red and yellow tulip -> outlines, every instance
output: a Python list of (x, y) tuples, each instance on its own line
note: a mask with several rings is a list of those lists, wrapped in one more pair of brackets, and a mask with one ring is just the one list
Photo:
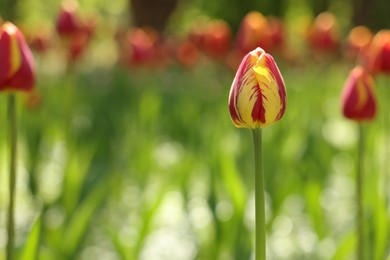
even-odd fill
[(351, 119), (357, 121), (364, 121), (371, 120), (375, 117), (377, 109), (376, 102), (374, 87), (374, 81), (371, 75), (361, 66), (356, 66), (351, 72), (344, 86), (342, 94), (342, 110), (343, 114), (346, 118)]
[(235, 126), (239, 128), (263, 128), (272, 125), (281, 119), (284, 114), (286, 106), (286, 91), (284, 81), (280, 72), (272, 56), (260, 48), (256, 49), (248, 53), (243, 59), (239, 67), (231, 87), (230, 91), (228, 104), (231, 118)]
[(22, 33), (15, 25), (9, 22), (5, 22), (0, 28), (0, 90), (11, 90), (30, 91), (35, 86), (35, 63), (31, 51), (28, 46)]

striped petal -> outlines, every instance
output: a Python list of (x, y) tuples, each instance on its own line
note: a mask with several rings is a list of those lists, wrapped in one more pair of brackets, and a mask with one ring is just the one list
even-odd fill
[(284, 115), (286, 103), (286, 92), (284, 82), (275, 62), (271, 55), (267, 54), (263, 49), (258, 48), (244, 56), (236, 75), (231, 88), (229, 98), (229, 109), (232, 120), (236, 127), (245, 128), (262, 128), (274, 124)]

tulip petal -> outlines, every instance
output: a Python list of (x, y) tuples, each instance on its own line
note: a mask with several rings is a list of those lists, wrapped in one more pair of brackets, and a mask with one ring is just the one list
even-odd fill
[(235, 78), (232, 85), (229, 97), (229, 107), (232, 118), (234, 123), (236, 127), (248, 127), (252, 128), (255, 124), (252, 117), (252, 109), (256, 103), (257, 99), (262, 97), (258, 95), (260, 90), (257, 82), (253, 72), (253, 67), (257, 60), (257, 56), (250, 53), (244, 57), (242, 62), (238, 70)]
[(9, 82), (9, 86), (13, 87), (13, 88), (27, 91), (32, 89), (35, 84), (35, 65), (34, 61), (33, 56), (25, 41), (24, 40), (23, 36), (19, 33), (17, 37), (19, 45), (21, 52), (21, 63), (19, 68)]
[(257, 64), (254, 68), (255, 75), (258, 82), (262, 82), (263, 85), (260, 88), (263, 96), (261, 105), (260, 110), (264, 113), (259, 113), (260, 117), (254, 120), (260, 121), (264, 127), (272, 124), (279, 120), (283, 116), (285, 109), (285, 98), (286, 94), (283, 80), (280, 75), (280, 73), (274, 62), (273, 58), (268, 54), (263, 54), (259, 59)]
[[(1, 63), (0, 70), (0, 83), (4, 82), (20, 68), (21, 64), (21, 54), (18, 45), (18, 40), (13, 36), (17, 33), (17, 29), (12, 23), (7, 23), (2, 26), (2, 30), (0, 34), (0, 59)], [(1, 84), (0, 86), (0, 87), (4, 84)]]

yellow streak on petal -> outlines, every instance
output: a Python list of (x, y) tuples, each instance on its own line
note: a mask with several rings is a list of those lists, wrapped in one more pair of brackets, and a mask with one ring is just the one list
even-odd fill
[(9, 76), (13, 75), (20, 67), (21, 65), (21, 52), (19, 48), (18, 43), (16, 38), (12, 37), (11, 40), (11, 45), (10, 52), (11, 57), (10, 58), (11, 66)]
[[(253, 128), (258, 127), (256, 123), (258, 123), (253, 121), (252, 115), (252, 111), (255, 103), (257, 99), (254, 95), (255, 90), (254, 88), (257, 84), (256, 78), (254, 77), (252, 68), (251, 70), (250, 68), (244, 76), (243, 75), (243, 80), (244, 78), (246, 84), (242, 87), (241, 91), (239, 94), (238, 99), (237, 106), (239, 110), (239, 113), (242, 119), (248, 126), (248, 127)], [(253, 57), (250, 59), (257, 59), (257, 57)]]
[(276, 81), (271, 73), (267, 67), (265, 67), (261, 62), (256, 66), (254, 68), (255, 76), (260, 86), (262, 93), (265, 98), (263, 98), (263, 104), (265, 111), (265, 119), (266, 121), (264, 125), (265, 126), (273, 124), (279, 113), (282, 105), (278, 90), (278, 86)]
[(366, 89), (365, 88), (364, 83), (360, 78), (357, 82), (357, 93), (358, 99), (355, 108), (358, 110), (362, 109), (363, 107), (366, 103), (368, 99), (368, 94)]
[(8, 22), (3, 25), (4, 30), (6, 31), (10, 38), (10, 58), (9, 62), (11, 63), (9, 74), (8, 76), (10, 76), (14, 74), (20, 67), (22, 62), (21, 57), (21, 50), (20, 50), (16, 36), (17, 32), (18, 29), (11, 23)]

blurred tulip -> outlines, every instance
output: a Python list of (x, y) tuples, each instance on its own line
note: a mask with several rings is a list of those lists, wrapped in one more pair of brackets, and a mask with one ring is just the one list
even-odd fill
[(188, 37), (190, 41), (196, 45), (198, 49), (203, 50), (204, 48), (204, 42), (206, 30), (206, 26), (207, 22), (202, 19), (200, 19), (196, 21), (195, 22), (190, 30), (189, 35)]
[(272, 56), (268, 54), (261, 48), (258, 48), (248, 53), (243, 59), (239, 67), (231, 87), (229, 97), (229, 109), (231, 118), (235, 126), (239, 128), (263, 128), (271, 125), (280, 120), (284, 114), (286, 106), (286, 91), (284, 82), (281, 74)]
[(337, 49), (339, 42), (339, 31), (336, 19), (333, 13), (325, 12), (318, 15), (315, 20), (313, 24), (309, 28), (307, 34), (307, 39), (308, 43), (315, 51), (324, 52), (334, 51)]
[(285, 30), (284, 26), (283, 21), (278, 18), (274, 17), (269, 17), (268, 20), (271, 42), (271, 49), (272, 51), (277, 50), (282, 48), (285, 43), (285, 38), (286, 38), (285, 34)]
[(371, 31), (368, 27), (364, 26), (355, 26), (350, 32), (347, 37), (347, 39), (344, 48), (344, 53), (347, 58), (356, 58), (362, 55), (366, 55), (366, 51), (367, 52), (371, 42), (373, 38), (373, 35)]
[(136, 65), (147, 64), (151, 62), (155, 54), (154, 39), (143, 29), (139, 28), (135, 28), (129, 30), (126, 34), (122, 48), (123, 48), (123, 56), (124, 62), (128, 65)]
[(178, 47), (177, 52), (177, 60), (183, 65), (188, 67), (192, 66), (198, 61), (199, 57), (199, 53), (198, 49), (195, 44), (189, 41), (185, 41)]
[(390, 74), (390, 30), (382, 30), (376, 33), (371, 44), (366, 63), (368, 68), (370, 72), (375, 74), (380, 73)]
[(81, 29), (82, 31), (82, 26), (81, 22), (77, 16), (76, 13), (78, 6), (77, 2), (73, 1), (64, 1), (61, 6), (58, 17), (57, 16), (56, 27), (58, 34), (62, 37), (68, 37), (72, 35), (73, 34), (80, 32)]
[(69, 53), (68, 53), (70, 60), (74, 61), (75, 60), (79, 58), (83, 53), (88, 43), (89, 39), (89, 37), (87, 33), (77, 33), (72, 36), (69, 49)]
[(269, 25), (267, 20), (261, 13), (256, 11), (252, 11), (245, 16), (242, 21), (239, 28), (237, 35), (237, 48), (244, 54), (248, 53), (258, 47), (260, 47), (267, 51), (270, 49), (272, 42)]
[(206, 29), (204, 36), (203, 48), (206, 54), (214, 58), (222, 57), (227, 54), (230, 48), (231, 42), (231, 30), (229, 26), (225, 21), (221, 20), (213, 20), (208, 23)]
[(0, 90), (14, 90), (29, 91), (34, 88), (35, 82), (35, 63), (31, 52), (25, 40), (23, 35), (15, 25), (9, 22), (5, 22), (1, 27), (0, 32)]
[(95, 30), (97, 19), (95, 16), (91, 17), (88, 19), (80, 19), (77, 14), (77, 10), (78, 6), (77, 2), (67, 0), (62, 3), (56, 24), (56, 28), (59, 35), (62, 39), (64, 44), (68, 51), (68, 57), (70, 61), (74, 61), (80, 57), (84, 52)]
[(51, 36), (49, 32), (44, 30), (40, 30), (40, 31), (33, 34), (30, 34), (27, 38), (28, 44), (32, 50), (33, 50), (39, 53), (43, 53), (47, 51), (49, 48), (51, 44)]
[(343, 114), (346, 118), (358, 121), (372, 120), (375, 117), (377, 108), (376, 107), (376, 100), (374, 88), (374, 81), (371, 75), (362, 67), (358, 66), (353, 69), (349, 75), (348, 79), (346, 80), (342, 94), (342, 108)]

